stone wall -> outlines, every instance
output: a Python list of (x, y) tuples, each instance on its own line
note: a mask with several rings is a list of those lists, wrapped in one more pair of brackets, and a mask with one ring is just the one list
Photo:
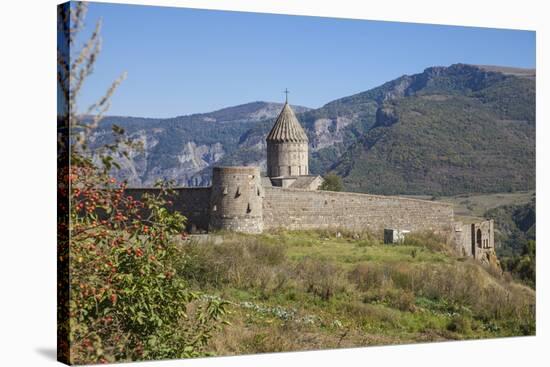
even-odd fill
[[(207, 230), (210, 219), (209, 207), (211, 188), (209, 187), (199, 188), (174, 188), (175, 193), (173, 197), (167, 198), (173, 202), (173, 204), (167, 208), (178, 211), (188, 218), (187, 226), (188, 230), (194, 230), (195, 228), (201, 230)], [(145, 193), (157, 194), (161, 191), (156, 188), (130, 188), (125, 190), (127, 194), (138, 198)]]
[(452, 235), (452, 243), (455, 247), (457, 254), (461, 256), (473, 256), (472, 249), (473, 251), (471, 224), (465, 224), (461, 222), (455, 222)]
[(397, 197), (350, 193), (322, 191), (313, 191), (272, 187), (266, 188), (263, 209), (264, 229), (282, 228), (296, 229), (333, 228), (339, 227), (354, 230), (362, 230), (381, 231), (385, 228), (392, 228), (413, 231), (450, 231), (453, 224), (454, 215), (452, 204), (442, 203)]
[[(218, 226), (234, 223), (231, 227), (248, 227), (243, 231), (254, 232), (278, 228), (285, 228), (294, 230), (324, 228), (346, 228), (352, 230), (362, 230), (381, 231), (386, 228), (415, 231), (447, 231), (453, 228), (453, 205), (435, 202), (397, 197), (352, 193), (261, 187), (256, 179), (256, 171), (237, 174), (235, 179), (231, 170), (230, 180), (225, 179), (215, 188), (176, 188), (174, 197), (169, 198), (173, 203), (171, 208), (180, 212), (188, 218), (188, 229), (208, 230), (213, 225), (212, 219), (218, 219)], [(456, 240), (464, 243), (465, 253), (471, 257), (470, 225), (464, 225), (463, 236)], [(159, 193), (157, 188), (135, 188), (125, 191), (138, 199), (144, 192)], [(487, 232), (491, 228), (483, 228), (483, 233)], [(212, 195), (212, 191), (217, 191), (218, 195)], [(255, 177), (249, 180), (249, 173)], [(235, 195), (240, 186), (240, 194)]]

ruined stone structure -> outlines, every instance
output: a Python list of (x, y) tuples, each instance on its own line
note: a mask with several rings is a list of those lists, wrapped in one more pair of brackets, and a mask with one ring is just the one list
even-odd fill
[(462, 255), (472, 257), (483, 262), (492, 263), (497, 263), (498, 261), (495, 255), (494, 230), (494, 220), (486, 220), (472, 223), (463, 223), (459, 221), (454, 223), (452, 243), (454, 243), (458, 252)]
[[(213, 169), (212, 186), (203, 188), (175, 188), (176, 197), (172, 198), (175, 208), (188, 218), (189, 230), (225, 230), (249, 233), (260, 233), (266, 230), (281, 228), (296, 230), (304, 229), (337, 228), (360, 231), (366, 230), (382, 234), (387, 228), (401, 233), (431, 231), (446, 235), (460, 255), (473, 257), (482, 261), (495, 262), (493, 220), (466, 224), (455, 222), (453, 204), (400, 197), (341, 192), (318, 191), (322, 180), (320, 176), (308, 175), (308, 138), (287, 102), (267, 137), (267, 177), (260, 177), (259, 167), (217, 167)], [(142, 189), (128, 189), (135, 197), (157, 189), (146, 188)]]

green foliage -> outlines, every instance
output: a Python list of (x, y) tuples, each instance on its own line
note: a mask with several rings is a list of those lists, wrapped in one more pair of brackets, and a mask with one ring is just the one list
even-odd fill
[(327, 301), (337, 293), (345, 290), (346, 286), (341, 268), (335, 264), (329, 261), (323, 261), (309, 258), (305, 258), (298, 263), (296, 267), (295, 274), (301, 281), (306, 292), (310, 293), (324, 301)]
[(330, 168), (343, 177), (346, 190), (383, 194), (414, 194), (451, 195), (468, 192), (500, 192), (533, 189), (535, 185), (535, 126), (534, 122), (535, 84), (533, 80), (509, 76), (488, 74), (488, 78), (482, 78), (480, 73), (473, 68), (457, 69), (453, 71), (452, 67), (438, 75), (425, 75), (427, 83), (418, 82), (406, 96), (391, 101), (392, 116), (397, 120), (389, 125), (380, 120), (367, 132), (354, 141)]
[[(187, 256), (174, 242), (173, 237), (182, 235), (185, 227), (185, 218), (178, 213), (167, 211), (164, 197), (169, 194), (170, 189), (164, 189), (156, 196), (144, 196), (140, 202), (124, 193), (125, 184), (115, 185), (114, 180), (90, 163), (86, 166), (74, 165), (71, 172), (71, 219), (70, 270), (71, 290), (70, 301), (71, 323), (70, 338), (72, 363), (87, 363), (101, 361), (122, 361), (192, 357), (207, 354), (206, 346), (212, 332), (225, 312), (225, 304), (210, 300), (205, 302), (199, 294), (190, 290), (186, 281), (176, 276), (176, 267), (181, 268), (187, 261)], [(148, 216), (142, 217), (142, 209), (147, 209)], [(86, 161), (80, 157), (80, 162)]]
[[(449, 248), (444, 237), (430, 232), (419, 232), (406, 235), (404, 240), (403, 245), (408, 246), (422, 247), (438, 252), (447, 252)], [(413, 248), (414, 254), (410, 254), (414, 258), (418, 254), (418, 250)]]
[(239, 288), (253, 287), (263, 292), (281, 288), (287, 279), (277, 267), (285, 262), (286, 256), (284, 252), (284, 247), (277, 244), (265, 244), (252, 238), (246, 238), (236, 242), (231, 241), (220, 244), (209, 242), (205, 244), (191, 242), (185, 245), (185, 251), (189, 256), (189, 260), (178, 268), (178, 275), (188, 280), (200, 288), (231, 286)]
[(457, 315), (452, 318), (446, 328), (450, 331), (460, 333), (465, 335), (469, 335), (471, 332), (471, 319), (467, 317), (465, 317), (461, 315)]
[(343, 185), (341, 177), (333, 173), (328, 173), (324, 178), (322, 183), (319, 188), (320, 190), (331, 191), (342, 191), (343, 189)]
[(504, 268), (509, 271), (515, 276), (523, 281), (534, 289), (536, 285), (536, 244), (534, 240), (530, 240), (525, 243), (521, 254), (519, 255), (504, 257), (501, 262)]
[(536, 200), (534, 196), (529, 203), (521, 205), (505, 205), (487, 211), (484, 215), (488, 218), (494, 219), (496, 232), (497, 252), (501, 258), (501, 263), (504, 269), (509, 272), (514, 276), (534, 288), (536, 283), (536, 233), (535, 229), (536, 223)]
[(499, 255), (504, 256), (518, 255), (522, 253), (524, 248), (528, 241), (535, 240), (536, 210), (536, 201), (534, 196), (529, 203), (516, 205), (506, 205), (497, 207), (486, 212), (483, 217), (495, 220), (495, 227), (497, 231), (499, 245), (497, 249)]

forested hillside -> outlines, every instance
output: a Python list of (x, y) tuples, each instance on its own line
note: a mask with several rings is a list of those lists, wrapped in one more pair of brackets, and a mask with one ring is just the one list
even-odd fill
[(484, 71), (474, 66), (457, 65), (452, 67), (429, 70), (411, 80), (409, 89), (416, 85), (416, 89), (403, 91), (404, 97), (389, 99), (378, 109), (374, 126), (348, 149), (331, 168), (343, 177), (347, 188), (354, 191), (390, 194), (419, 194), (450, 195), (468, 192), (495, 192), (531, 189), (535, 187), (535, 85), (532, 79)]

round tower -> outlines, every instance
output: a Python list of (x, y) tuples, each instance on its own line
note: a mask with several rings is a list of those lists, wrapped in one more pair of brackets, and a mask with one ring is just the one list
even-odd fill
[(214, 230), (226, 230), (249, 233), (261, 233), (263, 230), (263, 189), (262, 191), (259, 167), (214, 167), (213, 171), (210, 207), (210, 214), (209, 229)]
[(308, 175), (308, 138), (287, 101), (279, 115), (272, 129), (266, 138), (267, 146), (267, 177), (282, 177)]

